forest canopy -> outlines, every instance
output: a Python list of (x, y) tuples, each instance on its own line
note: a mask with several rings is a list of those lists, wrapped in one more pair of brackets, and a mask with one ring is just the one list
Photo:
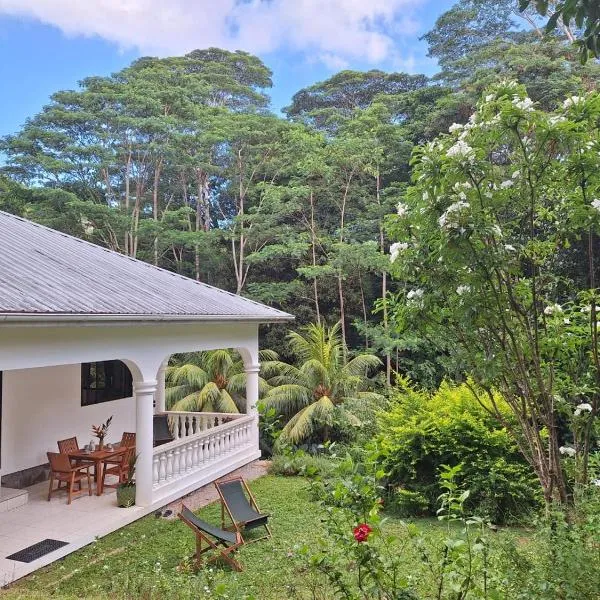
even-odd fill
[[(600, 71), (595, 59), (581, 65), (573, 41), (577, 35), (564, 22), (547, 34), (544, 20), (531, 7), (520, 13), (514, 1), (461, 0), (440, 17), (425, 37), (430, 55), (438, 60), (440, 72), (432, 78), (417, 74), (346, 70), (295, 93), (282, 118), (270, 111), (271, 70), (258, 58), (247, 53), (210, 48), (168, 58), (143, 57), (110, 77), (89, 76), (75, 90), (58, 90), (39, 114), (33, 115), (17, 133), (3, 139), (0, 148), (7, 158), (0, 175), (0, 207), (125, 254), (295, 313), (299, 324), (341, 321), (341, 336), (351, 350), (375, 352), (385, 361), (388, 379), (395, 368), (428, 385), (440, 380), (439, 368), (428, 360), (426, 343), (391, 324), (387, 304), (402, 284), (391, 279), (386, 215), (396, 212), (410, 180), (412, 149), (468, 119), (484, 89), (506, 78), (523, 84), (530, 98), (543, 110), (554, 110), (571, 94), (596, 89)], [(272, 327), (263, 343), (286, 356), (285, 331)]]

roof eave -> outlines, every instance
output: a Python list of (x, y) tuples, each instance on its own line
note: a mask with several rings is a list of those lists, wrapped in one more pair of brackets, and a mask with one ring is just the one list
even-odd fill
[(52, 324), (107, 324), (114, 323), (123, 324), (166, 323), (189, 324), (222, 322), (249, 323), (261, 323), (266, 324), (293, 321), (295, 317), (287, 313), (281, 313), (268, 316), (252, 315), (186, 315), (180, 314), (170, 315), (126, 314), (84, 314), (62, 313), (0, 313), (0, 325), (5, 324), (26, 325), (43, 324), (47, 325)]

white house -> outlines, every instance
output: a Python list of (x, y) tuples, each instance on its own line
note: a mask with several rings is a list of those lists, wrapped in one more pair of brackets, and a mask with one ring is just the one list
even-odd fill
[[(258, 395), (258, 324), (291, 320), (288, 314), (0, 211), (0, 436), (0, 471), (3, 483), (0, 496), (0, 571), (4, 570), (4, 583), (28, 571), (3, 563), (3, 523), (28, 497), (5, 488), (21, 488), (45, 477), (46, 451), (56, 451), (58, 440), (77, 435), (80, 445), (91, 440), (91, 427), (114, 415), (109, 439), (118, 440), (123, 431), (135, 432), (138, 457), (136, 472), (136, 509), (116, 509), (120, 518), (106, 521), (100, 533), (105, 533), (197, 488), (259, 457), (257, 403)], [(162, 445), (153, 446), (153, 413), (164, 412), (164, 371), (172, 353), (233, 347), (241, 352), (247, 377), (246, 413), (236, 416), (201, 413), (170, 413), (175, 440)], [(64, 496), (56, 498), (63, 510), (77, 510), (79, 500), (66, 507)], [(68, 552), (83, 544), (83, 539), (70, 545)], [(85, 498), (90, 507), (101, 498)]]

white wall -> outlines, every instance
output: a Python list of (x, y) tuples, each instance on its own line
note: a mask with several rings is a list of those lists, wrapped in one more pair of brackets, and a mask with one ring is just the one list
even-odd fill
[(92, 439), (91, 426), (100, 424), (113, 414), (113, 420), (106, 441), (118, 441), (123, 431), (135, 431), (135, 399), (129, 398), (81, 407), (81, 385), (80, 364), (3, 371), (1, 458), (1, 473), (4, 475), (42, 464), (47, 462), (46, 451), (57, 451), (57, 440), (76, 436), (81, 447)]

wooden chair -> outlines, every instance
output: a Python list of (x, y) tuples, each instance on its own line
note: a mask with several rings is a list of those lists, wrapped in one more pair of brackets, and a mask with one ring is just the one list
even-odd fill
[(221, 500), (221, 514), (222, 528), (226, 530), (225, 515), (226, 511), (232, 523), (227, 529), (236, 531), (243, 540), (242, 533), (243, 530), (250, 530), (259, 527), (264, 527), (266, 531), (265, 535), (256, 539), (248, 540), (252, 542), (270, 538), (272, 534), (268, 524), (269, 515), (261, 512), (254, 497), (246, 483), (241, 477), (238, 477), (223, 481), (215, 481), (214, 483)]
[(120, 446), (125, 447), (134, 447), (135, 449), (136, 443), (136, 433), (132, 432), (124, 432), (121, 439)]
[[(102, 490), (105, 487), (117, 487), (118, 485), (127, 481), (131, 461), (135, 453), (135, 446), (129, 446), (126, 452), (118, 457), (105, 460), (103, 462), (104, 467), (102, 473)], [(115, 484), (105, 484), (106, 475), (113, 475), (118, 478), (118, 482)]]
[[(80, 449), (78, 443), (77, 437), (71, 437), (57, 442), (59, 453), (64, 454), (68, 454), (72, 452), (78, 452)], [(87, 465), (93, 468), (92, 474), (95, 474), (95, 463), (92, 461), (86, 461), (82, 459), (73, 459), (71, 462), (73, 466)], [(60, 481), (58, 486), (60, 489)]]
[[(200, 568), (202, 564), (201, 559), (202, 554), (212, 550), (216, 553), (207, 561), (211, 563), (221, 558), (227, 562), (235, 571), (242, 571), (242, 565), (231, 556), (244, 542), (239, 532), (232, 532), (221, 529), (210, 524), (200, 519), (190, 510), (183, 504), (182, 509), (178, 516), (187, 525), (191, 528), (195, 535), (196, 539), (196, 551), (193, 557), (195, 561), (196, 568)], [(203, 549), (203, 540), (207, 544)]]
[[(119, 444), (120, 447), (133, 448), (135, 449), (136, 445), (136, 434), (131, 432), (123, 432), (121, 440)], [(120, 456), (106, 459), (104, 462), (104, 466), (111, 465), (120, 465), (123, 459), (123, 455)]]
[(82, 479), (87, 478), (88, 494), (92, 496), (92, 482), (89, 471), (90, 467), (88, 464), (72, 465), (67, 454), (48, 452), (47, 455), (50, 465), (51, 470), (48, 496), (47, 500), (50, 501), (53, 491), (53, 484), (55, 480), (58, 482), (57, 490), (60, 489), (60, 483), (65, 481), (68, 495), (68, 503), (70, 506), (72, 500), (75, 484), (79, 484), (78, 496), (84, 492), (81, 485)]

